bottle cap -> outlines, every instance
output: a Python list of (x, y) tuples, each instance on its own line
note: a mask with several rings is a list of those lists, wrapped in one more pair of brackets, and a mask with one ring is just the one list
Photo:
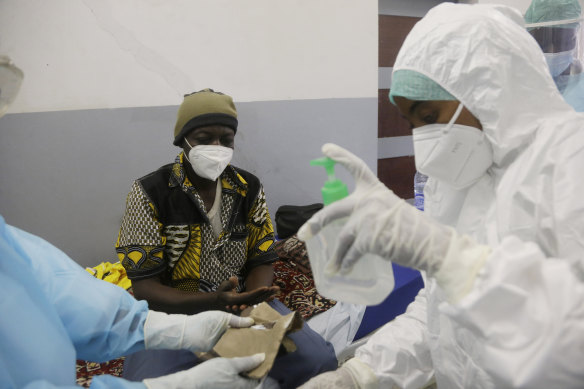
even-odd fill
[(310, 166), (323, 166), (327, 172), (328, 178), (321, 190), (324, 205), (327, 205), (333, 202), (348, 196), (348, 189), (344, 182), (339, 179), (335, 178), (334, 167), (336, 162), (330, 158), (326, 157), (315, 159), (310, 162)]

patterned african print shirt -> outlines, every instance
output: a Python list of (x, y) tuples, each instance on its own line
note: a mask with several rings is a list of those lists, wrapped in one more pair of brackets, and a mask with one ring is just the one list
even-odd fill
[(126, 208), (116, 245), (116, 252), (130, 279), (135, 280), (159, 276), (164, 284), (186, 291), (215, 291), (220, 283), (232, 276), (238, 276), (241, 291), (247, 272), (256, 266), (273, 262), (278, 258), (273, 249), (274, 232), (260, 180), (251, 173), (229, 165), (220, 176), (222, 189), (220, 214), (222, 230), (218, 238), (214, 234), (201, 197), (186, 175), (183, 165), (184, 155), (181, 151), (173, 164), (166, 165), (152, 173), (135, 181), (127, 197)]

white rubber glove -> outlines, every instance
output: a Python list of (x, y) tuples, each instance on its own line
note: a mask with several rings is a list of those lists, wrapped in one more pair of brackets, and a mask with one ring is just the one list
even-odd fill
[(349, 218), (338, 237), (334, 254), (328, 265), (328, 273), (339, 271), (346, 274), (365, 253), (373, 253), (401, 265), (426, 271), (429, 276), (435, 277), (451, 301), (457, 301), (469, 291), (478, 272), (482, 267), (490, 252), (489, 248), (478, 244), (468, 237), (459, 235), (451, 228), (437, 223), (398, 197), (382, 183), (377, 178), (363, 161), (348, 151), (334, 144), (325, 144), (322, 148), (323, 154), (343, 165), (354, 177), (356, 185), (355, 191), (347, 197), (325, 207), (304, 224), (298, 231), (298, 238), (304, 241), (308, 240), (328, 224), (340, 218)]
[(144, 385), (149, 389), (207, 389), (211, 388), (216, 389), (251, 389), (256, 387), (259, 383), (259, 381), (240, 376), (239, 373), (250, 371), (256, 367), (264, 361), (265, 357), (264, 352), (247, 357), (231, 358), (215, 358), (200, 364), (190, 369), (172, 374), (152, 379), (147, 379), (143, 381)]
[(378, 389), (378, 381), (370, 367), (356, 358), (352, 358), (336, 370), (323, 373), (311, 379), (298, 388), (301, 389)]
[(183, 349), (195, 352), (205, 352), (211, 350), (228, 327), (248, 327), (254, 324), (254, 319), (247, 317), (241, 317), (221, 311), (208, 311), (193, 315), (170, 314), (154, 311), (149, 311), (144, 326), (145, 349)]

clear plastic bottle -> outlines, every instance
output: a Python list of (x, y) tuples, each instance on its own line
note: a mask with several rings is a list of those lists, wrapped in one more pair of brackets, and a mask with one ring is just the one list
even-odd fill
[[(306, 242), (308, 254), (317, 290), (323, 296), (336, 300), (355, 304), (368, 305), (375, 305), (381, 303), (390, 294), (394, 287), (393, 269), (390, 262), (374, 254), (366, 254), (356, 262), (352, 269), (347, 274), (333, 273), (327, 270), (327, 264), (332, 256), (336, 240), (347, 219), (335, 220)], [(347, 186), (340, 180), (335, 178), (334, 173), (335, 161), (326, 157), (311, 161), (311, 165), (319, 165), (324, 166), (328, 174), (328, 179), (322, 188), (322, 195), (325, 206), (348, 195)]]
[(414, 178), (414, 203), (415, 207), (421, 211), (424, 211), (424, 187), (427, 181), (428, 177), (420, 172), (416, 172)]

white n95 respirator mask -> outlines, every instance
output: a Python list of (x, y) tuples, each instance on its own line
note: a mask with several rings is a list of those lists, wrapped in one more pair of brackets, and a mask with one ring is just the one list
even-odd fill
[(185, 140), (191, 149), (188, 154), (187, 158), (196, 174), (201, 177), (214, 181), (218, 178), (230, 162), (233, 155), (233, 149), (231, 148), (218, 145), (198, 145), (192, 148), (186, 139)]
[(413, 129), (413, 139), (416, 169), (421, 173), (441, 181), (457, 189), (462, 189), (471, 185), (480, 179), (493, 162), (493, 154), (491, 146), (485, 137), (484, 132), (476, 128), (469, 126), (454, 124), (464, 106), (460, 104), (452, 118), (448, 124), (432, 124)]

